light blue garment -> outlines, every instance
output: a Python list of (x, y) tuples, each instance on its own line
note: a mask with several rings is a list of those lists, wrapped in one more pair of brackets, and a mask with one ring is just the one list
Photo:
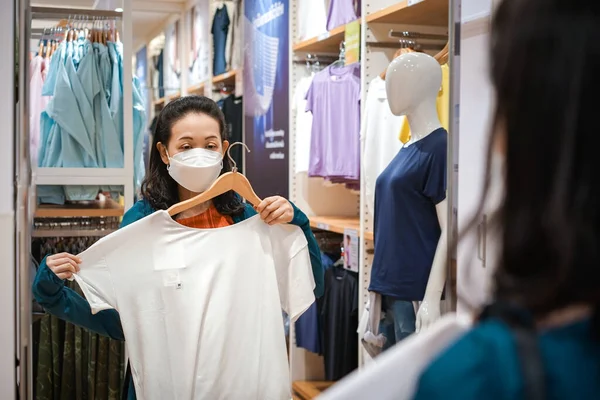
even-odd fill
[[(40, 149), (38, 162), (40, 167), (47, 167), (54, 162), (58, 162), (60, 154), (57, 152), (52, 155), (49, 149), (61, 147), (60, 143), (61, 137), (56, 131), (58, 127), (45, 111), (41, 114), (40, 137)], [(65, 200), (64, 190), (62, 186), (37, 186), (37, 194), (39, 202), (47, 204), (64, 204)]]
[[(106, 133), (105, 138), (104, 150), (106, 163), (107, 167), (118, 167), (120, 168), (124, 166), (124, 154), (123, 133), (124, 129), (123, 118), (123, 89), (120, 81), (123, 65), (117, 53), (115, 43), (111, 42), (107, 42), (106, 47), (111, 69), (110, 75), (111, 79), (107, 84), (106, 90), (110, 93), (107, 97), (108, 101), (108, 115), (104, 109), (105, 114), (102, 120), (111, 120), (114, 128), (114, 132)], [(112, 197), (118, 196), (119, 187), (111, 186), (110, 188)]]
[(91, 110), (85, 107), (85, 92), (73, 64), (71, 56), (67, 54), (67, 58), (57, 81), (54, 97), (47, 106), (48, 115), (61, 127), (62, 134), (61, 163), (57, 167), (75, 168), (82, 167), (98, 167), (93, 144), (90, 139), (91, 135), (84, 119), (94, 119)]
[[(41, 116), (39, 162), (40, 167), (58, 168), (62, 167), (75, 168), (120, 168), (124, 167), (123, 136), (123, 67), (122, 44), (109, 42), (105, 45), (79, 38), (72, 42), (63, 42), (53, 57), (43, 89), (44, 95), (53, 96)], [(146, 113), (139, 83), (134, 79), (133, 98), (134, 184), (138, 190), (144, 177), (145, 169), (142, 153), (146, 121)], [(38, 187), (38, 199), (45, 203), (64, 203), (65, 199), (70, 201), (89, 200), (95, 199), (99, 189), (110, 191), (115, 198), (122, 190), (122, 186), (68, 186), (64, 187)]]
[[(51, 167), (60, 162), (60, 152), (58, 151), (61, 147), (61, 133), (55, 122), (48, 114), (46, 110), (41, 113), (40, 120), (40, 145), (38, 157), (38, 167)], [(47, 75), (42, 90), (42, 95), (47, 96), (54, 96), (56, 84), (59, 75), (64, 66), (64, 61), (66, 54), (66, 43), (62, 42), (52, 57)], [(51, 204), (64, 204), (65, 200), (64, 190), (62, 186), (37, 186), (38, 201), (42, 203)]]
[(57, 50), (52, 57), (50, 63), (48, 72), (42, 88), (42, 96), (54, 96), (55, 86), (59, 69), (59, 65), (64, 62), (65, 51), (66, 45), (63, 41), (59, 46)]
[[(71, 76), (71, 84), (75, 92), (80, 111), (91, 148), (94, 150), (92, 155), (88, 157), (84, 156), (83, 160), (84, 167), (102, 167), (102, 161), (98, 158), (97, 149), (97, 144), (100, 133), (96, 128), (96, 116), (94, 110), (94, 98), (100, 94), (100, 87), (96, 82), (98, 78), (97, 66), (93, 49), (90, 41), (86, 41), (76, 48), (82, 57), (79, 64), (75, 77)], [(82, 200), (94, 200), (101, 189), (97, 186), (65, 186), (65, 192), (66, 198), (73, 201)], [(78, 47), (86, 47), (81, 49)]]
[[(67, 97), (75, 101), (76, 107), (70, 108), (71, 112), (63, 108), (56, 113), (53, 118), (61, 128), (62, 139), (61, 158), (61, 167), (78, 168), (82, 167), (97, 168), (98, 164), (94, 147), (95, 134), (93, 109), (87, 97), (84, 85), (90, 86), (91, 82), (81, 82), (70, 55), (66, 55), (65, 68), (71, 87), (71, 94), (65, 90), (60, 94), (60, 98)], [(99, 186), (77, 186), (69, 185), (64, 188), (66, 199), (72, 201), (84, 201), (93, 200), (97, 197)], [(55, 95), (55, 100), (59, 100), (58, 83)], [(92, 92), (90, 87), (87, 92)]]
[(122, 67), (121, 59), (118, 53), (116, 45), (112, 42), (108, 42), (107, 45), (112, 65), (112, 76), (110, 102), (110, 111), (117, 130), (120, 134), (119, 138), (121, 146), (121, 151), (123, 148), (123, 90), (121, 76), (123, 65)]
[(146, 130), (146, 114), (140, 83), (138, 79), (134, 76), (133, 81), (133, 119), (134, 163), (134, 183), (135, 191), (138, 192), (145, 174), (145, 166), (143, 156), (143, 150), (144, 134)]
[(94, 52), (95, 52), (100, 81), (106, 97), (106, 101), (109, 102), (110, 100), (110, 91), (112, 83), (112, 66), (110, 57), (108, 52), (108, 48), (104, 44), (98, 43), (93, 43)]

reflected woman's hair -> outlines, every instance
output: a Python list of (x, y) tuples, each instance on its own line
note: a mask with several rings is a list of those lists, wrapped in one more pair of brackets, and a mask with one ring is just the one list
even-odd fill
[[(493, 282), (494, 299), (510, 302), (528, 309), (537, 317), (542, 317), (554, 310), (577, 304), (600, 305), (600, 176), (597, 137), (599, 132), (595, 99), (600, 90), (600, 2), (580, 0), (507, 0), (498, 7), (492, 25), (491, 56), (491, 78), (495, 91), (495, 109), (489, 147), (485, 187), (478, 215), (482, 213), (490, 187), (491, 175), (490, 166), (494, 147), (500, 145), (505, 153), (504, 187), (505, 191), (502, 203), (490, 220), (501, 236), (501, 247)], [(474, 219), (469, 228), (477, 223)]]

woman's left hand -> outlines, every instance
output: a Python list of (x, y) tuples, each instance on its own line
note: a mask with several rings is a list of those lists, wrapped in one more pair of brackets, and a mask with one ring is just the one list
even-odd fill
[(256, 207), (256, 211), (260, 214), (261, 219), (265, 221), (267, 224), (272, 225), (285, 223), (289, 223), (293, 220), (294, 214), (294, 210), (290, 202), (286, 199), (280, 196), (267, 197)]

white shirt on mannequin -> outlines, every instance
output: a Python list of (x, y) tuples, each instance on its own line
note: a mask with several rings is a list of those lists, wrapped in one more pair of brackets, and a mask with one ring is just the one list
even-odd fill
[(374, 216), (374, 208), (375, 186), (377, 178), (388, 165), (402, 147), (402, 143), (397, 138), (405, 119), (405, 116), (397, 116), (392, 113), (388, 103), (385, 81), (378, 76), (370, 82), (365, 107), (361, 130), (361, 139), (364, 143), (364, 149), (362, 161), (363, 172), (365, 180), (366, 202), (369, 213)]

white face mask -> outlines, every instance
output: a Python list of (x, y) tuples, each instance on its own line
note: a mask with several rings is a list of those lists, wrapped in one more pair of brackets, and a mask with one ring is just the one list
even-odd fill
[(223, 167), (222, 156), (221, 152), (199, 148), (195, 148), (178, 153), (172, 157), (167, 154), (170, 163), (167, 168), (170, 175), (176, 182), (188, 190), (195, 193), (201, 193), (208, 189), (219, 176)]

